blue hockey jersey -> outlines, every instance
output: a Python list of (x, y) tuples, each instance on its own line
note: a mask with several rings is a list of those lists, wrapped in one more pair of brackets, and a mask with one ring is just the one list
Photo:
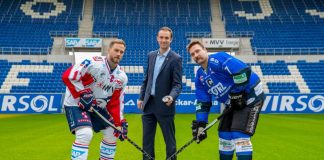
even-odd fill
[(251, 90), (260, 80), (256, 73), (252, 72), (250, 73), (248, 84), (242, 86), (234, 84), (235, 75), (239, 74), (243, 70), (249, 68), (249, 66), (240, 60), (224, 52), (220, 52), (213, 54), (209, 55), (207, 69), (205, 70), (201, 67), (197, 70), (195, 82), (196, 92), (195, 90), (197, 102), (211, 102), (213, 94), (216, 100), (222, 103), (229, 104), (229, 93), (235, 93), (243, 91), (249, 94)]

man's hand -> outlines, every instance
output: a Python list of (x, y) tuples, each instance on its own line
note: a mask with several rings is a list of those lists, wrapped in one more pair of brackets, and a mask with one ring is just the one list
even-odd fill
[(114, 136), (118, 138), (122, 141), (125, 139), (127, 139), (128, 128), (128, 124), (125, 118), (123, 121), (122, 119), (121, 126), (117, 127), (120, 131), (115, 130), (114, 132)]
[(205, 128), (207, 123), (206, 122), (193, 120), (192, 123), (192, 127), (191, 125), (192, 130), (192, 134), (194, 139), (198, 144), (203, 140), (207, 138), (207, 132), (205, 131), (203, 132), (201, 131)]
[(143, 102), (142, 100), (137, 100), (137, 108), (141, 110), (143, 110), (144, 109)]
[(230, 96), (230, 102), (231, 106), (237, 109), (241, 109), (245, 107), (246, 107), (246, 94), (243, 90), (243, 92), (235, 93), (230, 93), (229, 98)]
[(90, 89), (87, 89), (80, 91), (80, 100), (78, 104), (79, 106), (82, 110), (92, 112), (93, 107), (97, 108), (96, 105), (95, 100), (93, 94), (93, 93)]
[(165, 98), (164, 96), (162, 100), (167, 106), (171, 106), (171, 105), (173, 102), (173, 97), (171, 96), (165, 96)]

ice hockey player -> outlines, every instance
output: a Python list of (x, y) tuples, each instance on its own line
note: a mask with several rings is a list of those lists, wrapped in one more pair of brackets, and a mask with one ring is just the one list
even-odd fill
[(199, 69), (197, 70), (195, 82), (197, 104), (196, 107), (196, 120), (193, 120), (192, 125), (192, 133), (198, 144), (207, 137), (207, 133), (205, 132), (200, 133), (208, 122), (208, 116), (212, 102), (212, 96), (219, 102), (225, 104), (224, 114), (226, 113), (220, 122), (218, 130), (219, 142), (219, 148), (220, 160), (232, 160), (235, 149), (236, 155), (238, 160), (252, 160), (252, 150), (251, 136), (255, 133), (260, 111), (262, 107), (264, 99), (264, 95), (259, 77), (253, 72), (249, 66), (240, 60), (224, 52), (220, 52), (208, 55), (208, 52), (202, 43), (198, 41), (193, 41), (187, 45), (187, 49), (191, 57), (196, 63), (200, 65)]
[[(115, 39), (110, 43), (107, 56), (95, 56), (90, 59), (85, 59), (82, 63), (73, 65), (64, 72), (62, 78), (63, 81), (67, 87), (64, 102), (64, 107), (70, 131), (76, 136), (72, 146), (71, 160), (87, 160), (89, 145), (93, 136), (93, 132), (101, 132), (103, 136), (100, 146), (100, 160), (110, 160), (114, 159), (116, 148), (116, 141), (118, 137), (121, 141), (127, 138), (127, 130), (128, 124), (123, 114), (124, 104), (123, 105), (125, 87), (128, 81), (127, 76), (119, 65), (125, 52), (126, 46), (125, 42), (120, 39)], [(108, 119), (117, 127), (122, 131), (120, 132), (116, 131), (105, 122), (93, 112), (94, 109), (101, 113), (104, 117)]]

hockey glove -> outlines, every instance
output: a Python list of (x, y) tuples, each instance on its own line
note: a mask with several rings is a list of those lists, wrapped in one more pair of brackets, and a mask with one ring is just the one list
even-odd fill
[(201, 133), (201, 131), (205, 128), (207, 123), (203, 121), (199, 121), (193, 120), (192, 123), (192, 127), (191, 125), (192, 130), (192, 134), (194, 139), (198, 144), (203, 140), (207, 138), (207, 132), (205, 131)]
[(89, 111), (90, 111), (90, 113), (92, 108), (96, 108), (97, 110), (97, 108), (93, 94), (93, 93), (90, 89), (87, 89), (83, 90), (79, 92), (80, 94), (80, 100), (78, 104), (81, 109), (85, 111)]
[(231, 106), (235, 108), (236, 109), (241, 109), (245, 107), (246, 107), (246, 94), (243, 90), (243, 92), (235, 93), (230, 93), (229, 98), (230, 96), (230, 102)]
[(115, 130), (114, 132), (114, 136), (118, 138), (122, 141), (125, 139), (127, 139), (128, 127), (128, 121), (127, 123), (126, 119), (123, 119), (121, 123), (121, 126), (117, 128), (120, 128), (120, 131)]

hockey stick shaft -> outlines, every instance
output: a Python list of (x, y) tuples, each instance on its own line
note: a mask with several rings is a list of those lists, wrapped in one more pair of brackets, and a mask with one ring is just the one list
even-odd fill
[[(97, 115), (103, 120), (111, 127), (115, 130), (118, 130), (116, 131), (121, 132), (121, 130), (119, 129), (113, 124), (109, 121), (102, 115), (96, 110), (94, 108), (92, 111)], [(128, 137), (127, 140), (130, 143), (136, 148), (140, 151), (147, 157), (152, 160), (154, 160), (154, 158), (152, 157), (146, 152), (138, 145)]]
[[(208, 125), (199, 133), (198, 134), (198, 135), (209, 129), (214, 125), (222, 118), (225, 116), (223, 115), (225, 115), (231, 111), (232, 110), (231, 108), (229, 109), (224, 112), (214, 120)], [(166, 160), (170, 160), (181, 152), (195, 141), (195, 138), (193, 138), (189, 141), (178, 150), (172, 155)]]

